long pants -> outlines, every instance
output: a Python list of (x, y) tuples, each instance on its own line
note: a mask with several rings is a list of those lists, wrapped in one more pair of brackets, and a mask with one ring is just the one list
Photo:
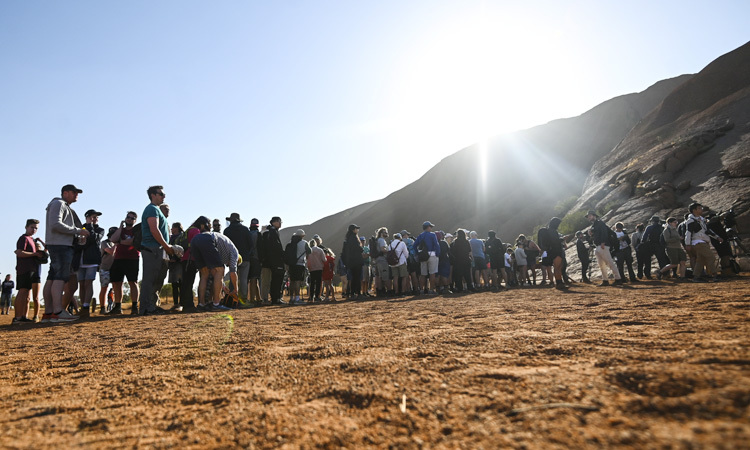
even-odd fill
[(706, 274), (710, 276), (715, 276), (715, 258), (713, 252), (712, 252), (708, 243), (699, 243), (692, 246), (696, 253), (696, 264), (693, 270), (693, 275), (695, 279), (701, 277), (705, 267)]
[(322, 286), (322, 276), (323, 270), (316, 271), (310, 271), (310, 284), (309, 295), (311, 299), (316, 298), (320, 298)]
[(354, 266), (348, 267), (349, 271), (351, 275), (351, 279), (349, 283), (349, 289), (350, 295), (361, 295), (361, 285), (362, 269), (362, 265)]
[(627, 267), (630, 279), (632, 280), (636, 279), (636, 277), (633, 268), (633, 259), (632, 250), (630, 246), (629, 246), (624, 249), (620, 249), (617, 254), (617, 268), (624, 278), (625, 276), (624, 266), (626, 265)]
[(180, 305), (184, 308), (193, 308), (195, 305), (195, 300), (193, 294), (193, 289), (197, 271), (195, 267), (195, 263), (191, 260), (181, 262), (183, 265), (183, 274), (180, 289)]
[(588, 254), (587, 254), (582, 258), (579, 254), (579, 259), (581, 263), (582, 279), (583, 280), (588, 280), (588, 272), (590, 264), (590, 260), (588, 256)]
[(610, 248), (606, 245), (603, 249), (600, 244), (595, 247), (595, 254), (597, 261), (602, 273), (602, 280), (607, 281), (609, 277), (608, 276), (607, 267), (613, 272), (615, 280), (620, 280), (621, 278), (620, 273), (613, 260), (610, 252)]
[(242, 300), (248, 300), (248, 279), (250, 268), (250, 261), (243, 261), (241, 265), (240, 263), (237, 268), (238, 285), (239, 295)]
[(657, 243), (649, 242), (644, 242), (639, 245), (639, 250), (641, 253), (641, 258), (639, 264), (643, 262), (644, 266), (643, 268), (645, 276), (650, 277), (651, 271), (651, 265), (652, 257), (656, 257), (659, 269), (663, 268), (669, 264), (669, 261), (663, 246)]
[(139, 314), (154, 312), (157, 308), (158, 294), (162, 286), (167, 273), (168, 265), (167, 261), (162, 258), (162, 252), (160, 248), (145, 248), (141, 253), (143, 265), (143, 277), (139, 297)]
[(471, 275), (471, 264), (455, 264), (453, 267), (453, 277), (456, 287), (456, 292), (462, 292), (464, 288), (463, 289), (464, 281), (466, 284), (466, 288), (470, 290), (473, 289), (473, 283)]
[(269, 289), (269, 294), (271, 302), (279, 302), (283, 295), (283, 281), (285, 272), (284, 268), (276, 268), (271, 270), (271, 275)]
[(264, 267), (261, 270), (260, 288), (261, 300), (267, 303), (269, 294), (272, 275), (273, 269)]

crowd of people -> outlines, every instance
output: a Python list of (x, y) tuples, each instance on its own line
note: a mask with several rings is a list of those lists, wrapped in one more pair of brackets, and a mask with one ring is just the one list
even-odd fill
[[(574, 244), (581, 264), (582, 282), (589, 284), (593, 254), (602, 274), (601, 286), (613, 285), (653, 278), (674, 277), (680, 282), (691, 278), (693, 282), (718, 281), (715, 247), (722, 269), (727, 268), (728, 244), (723, 228), (704, 218), (702, 205), (694, 202), (683, 219), (651, 217), (649, 227), (639, 223), (631, 236), (620, 222), (610, 229), (593, 209), (586, 214), (591, 226), (566, 237), (559, 233), (561, 219), (554, 217), (536, 233), (536, 240), (521, 233), (511, 245), (503, 242), (493, 230), (484, 239), (476, 232), (458, 228), (452, 234), (437, 230), (431, 221), (424, 221), (421, 233), (415, 236), (405, 229), (391, 235), (386, 227), (378, 228), (369, 240), (355, 223), (349, 226), (338, 258), (317, 233), (308, 242), (304, 229), (297, 230), (285, 246), (280, 239), (281, 217), (275, 216), (264, 228), (256, 218), (247, 227), (238, 212), (226, 218), (229, 224), (221, 233), (222, 222), (201, 216), (186, 228), (179, 222), (168, 224), (170, 212), (162, 185), (147, 188), (149, 202), (139, 217), (135, 211), (127, 211), (120, 224), (105, 231), (99, 224), (100, 211), (86, 210), (83, 223), (72, 207), (83, 190), (67, 184), (46, 208), (45, 241), (34, 237), (41, 221), (27, 219), (24, 233), (17, 241), (16, 285), (8, 274), (2, 284), (2, 313), (8, 315), (12, 290), (16, 288), (14, 325), (39, 321), (40, 289), (44, 299), (43, 323), (71, 322), (95, 313), (94, 282), (99, 276), (100, 292), (98, 298), (100, 314), (121, 315), (126, 279), (132, 303), (130, 314), (145, 316), (176, 312), (223, 311), (236, 307), (337, 301), (333, 280), (338, 275), (342, 285), (339, 299), (363, 300), (369, 298), (503, 290), (537, 285), (537, 273), (541, 273), (541, 284), (565, 291), (573, 282), (568, 275), (566, 249)], [(172, 285), (172, 310), (163, 309), (159, 295), (166, 279)], [(41, 290), (42, 265), (50, 264), (44, 286)], [(30, 300), (34, 306), (33, 319), (28, 318)], [(651, 264), (655, 258), (658, 267), (652, 276)], [(198, 276), (197, 301), (193, 287)], [(78, 292), (80, 308), (74, 296)]]

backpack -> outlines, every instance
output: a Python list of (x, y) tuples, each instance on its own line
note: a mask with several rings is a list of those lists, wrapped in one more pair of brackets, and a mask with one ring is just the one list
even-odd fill
[(137, 224), (133, 226), (133, 241), (132, 245), (135, 249), (140, 251), (142, 248), (142, 228), (140, 223)]
[(421, 262), (425, 262), (429, 260), (429, 252), (427, 249), (426, 243), (423, 239), (418, 246), (417, 256), (419, 261)]
[(660, 245), (665, 247), (666, 245), (666, 241), (664, 236), (664, 232), (662, 232), (659, 237), (659, 241)]
[(537, 236), (537, 245), (544, 251), (550, 250), (551, 244), (552, 244), (551, 239), (549, 235), (549, 231), (545, 226), (539, 229)]
[(374, 259), (380, 256), (381, 254), (379, 247), (378, 240), (378, 238), (373, 236), (369, 240), (369, 256)]
[(607, 227), (608, 233), (608, 240), (610, 248), (614, 251), (619, 250), (620, 246), (620, 242), (614, 230), (613, 230), (609, 227)]
[(190, 227), (186, 230), (185, 230), (179, 235), (175, 238), (174, 245), (178, 245), (181, 246), (186, 252), (189, 248), (190, 244), (189, 245), (188, 235), (189, 231), (195, 227)]
[(300, 255), (297, 254), (297, 242), (291, 242), (286, 245), (284, 252), (284, 264), (290, 266), (294, 266), (296, 265)]
[(386, 256), (386, 259), (389, 266), (398, 266), (399, 264), (399, 256), (396, 250), (397, 249), (399, 248), (401, 242), (399, 240), (399, 244), (396, 245), (395, 248), (391, 247), (389, 249)]

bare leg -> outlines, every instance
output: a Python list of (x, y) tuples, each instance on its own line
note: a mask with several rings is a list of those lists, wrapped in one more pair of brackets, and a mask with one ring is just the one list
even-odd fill
[(19, 289), (14, 302), (15, 313), (14, 316), (16, 318), (26, 318), (28, 313), (29, 297), (30, 289)]
[(38, 319), (39, 312), (40, 306), (39, 295), (40, 287), (40, 283), (33, 283), (32, 286), (32, 290), (34, 313), (34, 317), (33, 315), (34, 320)]

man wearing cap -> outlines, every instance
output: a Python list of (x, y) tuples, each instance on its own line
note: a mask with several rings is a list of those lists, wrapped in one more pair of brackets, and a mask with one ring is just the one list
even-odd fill
[(82, 190), (71, 184), (61, 187), (61, 197), (54, 198), (48, 205), (46, 211), (46, 233), (45, 240), (50, 256), (50, 265), (48, 277), (43, 290), (43, 294), (45, 302), (45, 312), (41, 322), (61, 322), (79, 319), (63, 309), (63, 292), (71, 274), (71, 267), (74, 255), (73, 241), (78, 235), (88, 237), (89, 232), (83, 228), (80, 220), (70, 205), (75, 202)]
[(123, 283), (126, 278), (130, 289), (130, 296), (132, 301), (131, 310), (132, 315), (138, 315), (138, 306), (139, 290), (138, 279), (140, 268), (140, 250), (134, 246), (136, 227), (141, 228), (136, 223), (138, 215), (133, 211), (128, 211), (125, 218), (111, 237), (111, 242), (115, 243), (114, 260), (111, 267), (110, 274), (115, 300), (112, 308), (108, 314), (113, 315), (122, 315)]
[(243, 220), (240, 218), (240, 214), (235, 212), (225, 219), (231, 224), (224, 230), (224, 235), (229, 238), (236, 247), (242, 259), (242, 263), (237, 267), (237, 272), (239, 287), (239, 296), (242, 301), (248, 300), (248, 278), (251, 262), (252, 238), (250, 229), (242, 224)]
[(436, 295), (437, 283), (437, 274), (440, 252), (439, 243), (435, 234), (432, 230), (434, 226), (430, 221), (423, 222), (423, 232), (417, 238), (414, 243), (414, 247), (419, 250), (422, 245), (428, 253), (428, 257), (426, 261), (421, 261), (421, 270), (420, 287), (423, 291), (427, 289), (427, 280), (429, 277), (429, 294)]
[(168, 244), (169, 234), (169, 225), (159, 206), (164, 203), (165, 197), (163, 186), (156, 185), (148, 187), (147, 192), (150, 202), (145, 208), (142, 217), (141, 227), (142, 237), (141, 248), (143, 267), (143, 275), (139, 299), (139, 315), (163, 314), (167, 312), (157, 306), (159, 292), (165, 279), (168, 267), (168, 260), (164, 254), (173, 255), (175, 250)]
[(74, 261), (78, 262), (78, 272), (77, 276), (80, 286), (79, 297), (82, 302), (80, 318), (88, 318), (90, 315), (90, 304), (93, 297), (93, 283), (97, 275), (102, 258), (101, 253), (101, 240), (104, 236), (105, 230), (98, 225), (98, 218), (102, 213), (92, 209), (85, 212), (86, 223), (81, 227), (90, 233), (88, 237), (81, 237), (77, 239), (74, 246), (75, 250)]
[(599, 218), (597, 213), (593, 210), (589, 210), (587, 214), (587, 219), (592, 223), (593, 233), (593, 239), (595, 246), (595, 255), (602, 274), (602, 282), (600, 286), (609, 286), (607, 267), (613, 272), (615, 280), (614, 285), (622, 285), (620, 273), (616, 265), (611, 256), (609, 244), (609, 229), (605, 223)]
[(260, 248), (260, 259), (262, 268), (261, 275), (261, 298), (265, 302), (270, 298), (271, 303), (277, 304), (281, 302), (284, 271), (284, 267), (283, 254), (284, 250), (280, 239), (279, 232), (282, 222), (280, 217), (274, 215), (262, 236)]
[(698, 203), (694, 203), (689, 206), (690, 214), (686, 222), (685, 246), (688, 252), (694, 251), (696, 255), (696, 260), (693, 270), (693, 282), (702, 282), (706, 281), (702, 277), (703, 271), (715, 281), (719, 281), (715, 271), (715, 257), (709, 246), (710, 236), (722, 243), (723, 239), (708, 229), (706, 222), (702, 215), (703, 213), (703, 206)]

